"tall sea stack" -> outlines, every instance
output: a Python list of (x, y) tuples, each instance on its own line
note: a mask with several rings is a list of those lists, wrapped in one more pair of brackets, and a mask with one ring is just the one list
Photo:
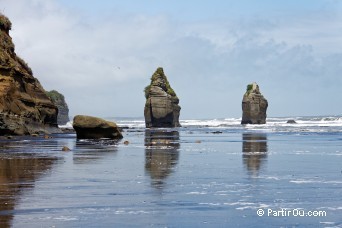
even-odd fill
[(6, 16), (0, 14), (0, 135), (23, 135), (39, 133), (43, 132), (46, 133), (58, 132), (57, 123), (57, 119), (58, 109), (47, 96), (43, 88), (37, 79), (32, 76), (32, 71), (25, 61), (24, 61), (16, 55), (14, 45), (9, 34), (12, 24)]
[(179, 100), (176, 94), (170, 85), (167, 78), (164, 73), (163, 68), (159, 67), (152, 76), (150, 85), (146, 86), (144, 91), (145, 93), (146, 101), (144, 110), (145, 122), (147, 128), (156, 127), (180, 127), (179, 119), (180, 111)]
[(242, 101), (242, 110), (243, 112), (241, 124), (265, 124), (267, 115), (266, 114), (268, 103), (267, 101), (260, 92), (259, 87), (255, 82), (253, 83), (248, 85)]

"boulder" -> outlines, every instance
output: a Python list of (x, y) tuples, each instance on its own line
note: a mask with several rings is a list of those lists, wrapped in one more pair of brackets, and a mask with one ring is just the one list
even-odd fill
[(69, 109), (67, 103), (66, 103), (64, 95), (55, 90), (52, 90), (46, 93), (48, 96), (57, 107), (58, 108), (58, 112), (57, 121), (58, 125), (64, 125), (68, 123), (70, 121), (69, 116)]
[(144, 110), (145, 122), (147, 128), (158, 127), (180, 127), (179, 119), (180, 111), (179, 100), (176, 94), (170, 85), (167, 78), (164, 73), (163, 68), (159, 67), (152, 76), (150, 85), (147, 86), (144, 91), (145, 93), (146, 101)]
[(16, 55), (14, 46), (12, 39), (9, 35), (9, 31), (12, 25), (8, 18), (0, 13), (0, 135), (23, 135), (45, 133), (53, 133), (60, 132), (57, 125), (57, 118), (58, 110), (57, 108), (48, 97), (39, 81), (34, 77), (31, 69), (26, 62)]
[(292, 120), (288, 120), (287, 123), (290, 124), (297, 124), (297, 122), (295, 120), (291, 119)]
[(102, 138), (119, 139), (123, 138), (122, 134), (117, 126), (114, 122), (107, 121), (100, 118), (89, 116), (82, 115), (78, 115), (74, 117), (73, 122), (73, 128), (75, 129), (77, 136), (78, 139), (98, 139)]
[(252, 83), (247, 86), (247, 90), (243, 97), (242, 104), (242, 110), (243, 112), (241, 124), (265, 124), (266, 122), (266, 117), (267, 117), (266, 113), (268, 105), (268, 102), (260, 92), (259, 87), (256, 83)]

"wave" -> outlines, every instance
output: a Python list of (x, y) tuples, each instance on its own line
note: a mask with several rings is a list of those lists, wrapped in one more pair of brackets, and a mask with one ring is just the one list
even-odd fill
[(72, 129), (73, 128), (72, 123), (74, 122), (70, 121), (68, 122), (64, 125), (58, 125), (59, 128), (63, 128)]
[[(183, 128), (210, 128), (224, 130), (235, 130), (246, 131), (244, 130), (252, 131), (275, 132), (342, 132), (342, 116), (299, 116), (295, 117), (270, 117), (266, 119), (266, 124), (260, 125), (241, 125), (241, 118), (226, 118), (204, 119), (187, 119), (179, 120)], [(107, 120), (116, 122), (119, 127), (138, 128), (145, 129), (145, 122), (143, 118), (106, 118)], [(58, 126), (64, 128), (72, 128), (72, 120), (65, 125)], [(297, 123), (287, 123), (288, 120), (293, 120)]]

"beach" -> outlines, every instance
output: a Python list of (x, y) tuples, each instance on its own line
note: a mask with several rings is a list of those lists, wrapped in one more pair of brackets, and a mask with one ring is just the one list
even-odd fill
[[(0, 194), (1, 200), (0, 219), (1, 227), (231, 227), (342, 227), (342, 197), (342, 118), (338, 116), (326, 117), (292, 117), (298, 124), (285, 124), (289, 117), (269, 118), (266, 125), (239, 125), (239, 118), (196, 120), (181, 120), (181, 128), (145, 129), (143, 119), (113, 118), (119, 126), (125, 127), (122, 140), (77, 140), (75, 134), (54, 134), (49, 140), (42, 137), (14, 137), (10, 139), (2, 138), (0, 142)], [(71, 151), (61, 151), (64, 146), (69, 147)]]

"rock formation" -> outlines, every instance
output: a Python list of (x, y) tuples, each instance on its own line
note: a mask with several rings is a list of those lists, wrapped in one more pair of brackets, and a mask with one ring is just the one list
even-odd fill
[(144, 110), (145, 122), (147, 128), (156, 127), (180, 127), (179, 118), (181, 108), (178, 104), (179, 100), (176, 94), (171, 87), (164, 73), (163, 68), (159, 67), (152, 76), (150, 85), (147, 86), (144, 91), (145, 93), (146, 101)]
[(58, 112), (57, 121), (58, 125), (64, 125), (68, 122), (70, 121), (69, 116), (69, 109), (64, 97), (64, 96), (57, 91), (55, 90), (53, 90), (46, 93), (51, 100), (52, 100), (53, 104), (57, 106), (58, 110)]
[(101, 118), (94, 117), (81, 115), (78, 115), (74, 117), (73, 122), (73, 128), (75, 129), (77, 136), (78, 139), (98, 139), (102, 138), (119, 139), (123, 138), (123, 137), (119, 129), (115, 123), (101, 119)]
[(252, 83), (247, 86), (247, 90), (243, 97), (242, 104), (242, 108), (243, 112), (241, 124), (265, 124), (266, 122), (266, 113), (268, 105), (267, 101), (260, 92), (259, 87), (256, 83)]
[(51, 133), (59, 131), (57, 124), (57, 118), (58, 110), (45, 93), (45, 91), (38, 80), (32, 76), (32, 71), (24, 61), (16, 55), (14, 45), (10, 36), (9, 35), (9, 31), (11, 28), (11, 23), (8, 18), (0, 14), (0, 135), (17, 135), (34, 134), (43, 132), (47, 133)]

